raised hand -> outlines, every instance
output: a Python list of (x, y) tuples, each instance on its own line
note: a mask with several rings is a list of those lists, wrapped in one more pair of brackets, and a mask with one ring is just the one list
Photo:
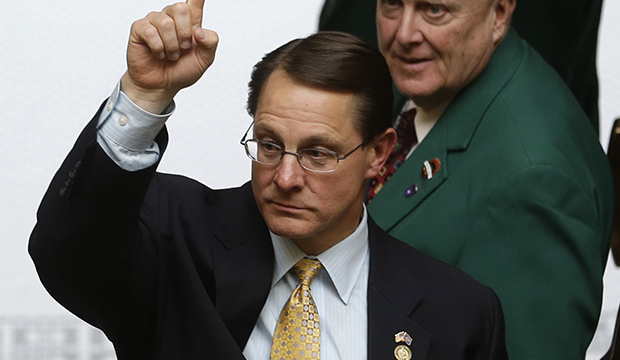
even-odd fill
[(156, 113), (163, 111), (179, 90), (195, 83), (213, 62), (218, 41), (217, 33), (202, 28), (204, 0), (187, 0), (187, 3), (177, 3), (166, 7), (160, 12), (152, 12), (142, 19), (135, 22), (132, 26), (127, 52), (127, 61), (128, 69), (122, 80), (122, 89), (132, 101), (145, 110)]

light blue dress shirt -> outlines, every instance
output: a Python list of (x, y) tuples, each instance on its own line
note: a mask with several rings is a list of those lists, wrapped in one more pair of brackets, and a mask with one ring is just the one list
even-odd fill
[(123, 169), (129, 171), (137, 171), (148, 167), (157, 162), (160, 156), (160, 150), (158, 145), (154, 140), (163, 127), (166, 121), (172, 114), (175, 108), (174, 102), (167, 107), (162, 115), (152, 114), (140, 108), (129, 99), (121, 90), (119, 82), (105, 105), (98, 120), (97, 133), (97, 139), (98, 143), (112, 160)]
[[(367, 288), (369, 272), (369, 257), (367, 212), (364, 206), (362, 220), (353, 234), (316, 257), (324, 265), (311, 284), (312, 295), (317, 305), (321, 327), (321, 360), (354, 359), (367, 359)], [(124, 170), (137, 171), (153, 165), (160, 157), (160, 149), (154, 139), (176, 108), (173, 102), (160, 116), (144, 111), (135, 104), (121, 91), (119, 82), (106, 104), (98, 120), (97, 141), (109, 157)], [(289, 239), (271, 234), (275, 255), (274, 271), (271, 291), (248, 342), (244, 350), (244, 354), (248, 360), (269, 360), (272, 338), (280, 312), (298, 282), (297, 276), (292, 269), (295, 264), (307, 255)]]
[[(369, 256), (367, 214), (365, 208), (362, 220), (353, 234), (316, 257), (323, 265), (311, 284), (311, 293), (316, 305), (319, 315), (321, 334), (321, 360), (344, 359), (367, 359), (367, 290), (369, 271)], [(292, 268), (301, 259), (308, 256), (289, 239), (271, 234), (275, 255), (275, 264), (271, 291), (261, 313), (244, 351), (247, 360), (269, 360), (272, 339), (280, 312), (298, 283), (298, 277)]]

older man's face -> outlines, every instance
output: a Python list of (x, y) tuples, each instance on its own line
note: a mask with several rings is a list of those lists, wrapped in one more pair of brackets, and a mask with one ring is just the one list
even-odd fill
[(385, 57), (395, 82), (400, 91), (422, 107), (432, 107), (449, 103), (457, 93), (479, 75), (488, 62), (498, 42), (497, 31), (493, 34), (496, 17), (495, 0), (378, 0), (377, 11), (377, 23), (380, 49)]

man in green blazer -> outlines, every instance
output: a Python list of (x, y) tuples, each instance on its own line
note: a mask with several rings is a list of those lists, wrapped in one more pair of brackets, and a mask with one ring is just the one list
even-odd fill
[[(596, 66), (596, 54), (599, 26), (603, 0), (519, 0), (512, 19), (512, 25), (523, 39), (536, 49), (549, 64), (560, 74), (584, 109), (594, 127), (598, 130), (599, 122), (598, 95), (598, 82)], [(322, 9), (319, 20), (319, 30), (335, 30), (348, 32), (364, 38), (372, 44), (377, 45), (375, 18), (377, 0), (326, 0)]]
[(380, 49), (386, 58), (396, 85), (406, 97), (405, 108), (416, 108), (415, 127), (419, 144), (369, 204), (369, 211), (380, 226), (396, 237), (437, 258), (460, 268), (495, 290), (502, 301), (506, 318), (506, 340), (511, 359), (583, 359), (596, 327), (601, 305), (603, 273), (608, 253), (613, 203), (612, 181), (608, 163), (587, 117), (562, 80), (544, 60), (509, 27), (516, 0), (448, 0), (436, 5), (412, 0), (379, 0), (377, 18)]

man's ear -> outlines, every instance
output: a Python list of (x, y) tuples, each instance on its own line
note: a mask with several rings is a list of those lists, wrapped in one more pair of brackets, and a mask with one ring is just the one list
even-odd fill
[(374, 178), (379, 172), (384, 165), (388, 157), (392, 153), (397, 141), (397, 135), (396, 130), (390, 127), (381, 134), (377, 135), (370, 146), (374, 146), (374, 151), (369, 151), (369, 167), (366, 177), (367, 179)]
[(509, 29), (511, 22), (511, 18), (516, 6), (516, 0), (497, 0), (494, 6), (495, 20), (493, 30), (493, 41), (495, 45), (498, 45), (507, 33)]

